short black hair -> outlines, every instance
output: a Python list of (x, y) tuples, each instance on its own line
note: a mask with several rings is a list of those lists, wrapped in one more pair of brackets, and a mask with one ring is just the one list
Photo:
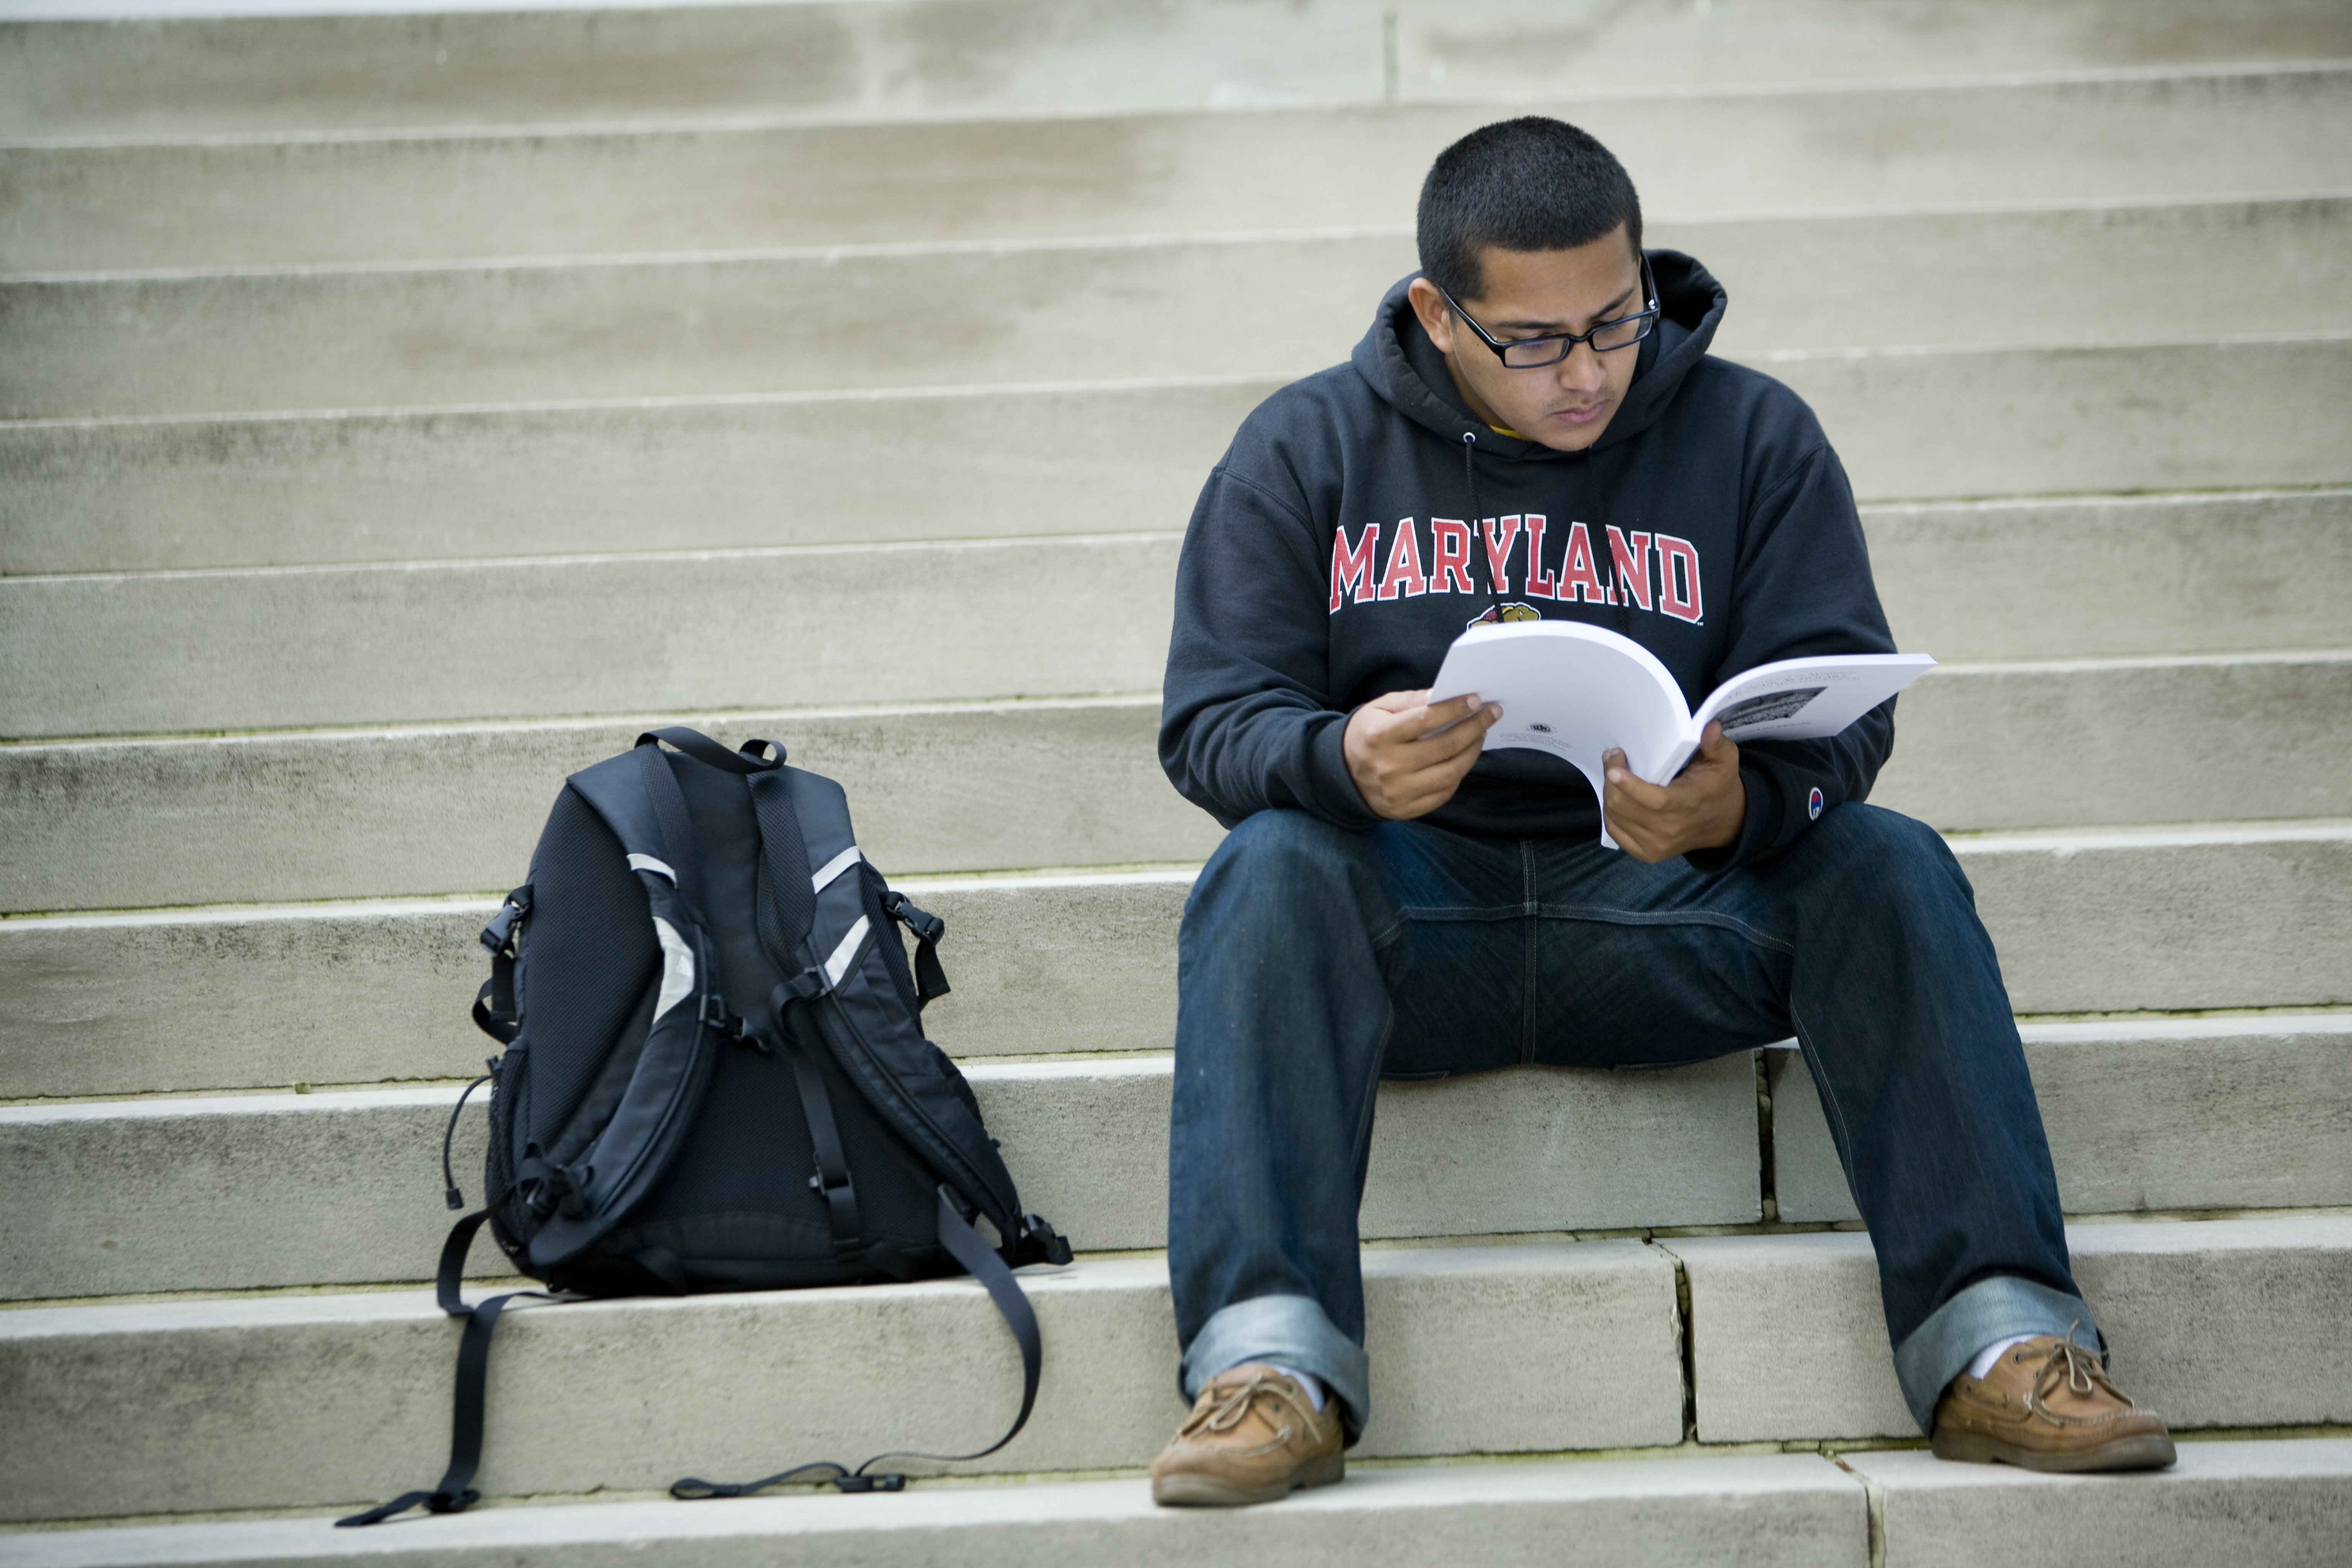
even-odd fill
[(1456, 300), (1478, 298), (1484, 286), (1478, 255), (1489, 247), (1516, 251), (1565, 250), (1591, 243), (1624, 226), (1637, 259), (1642, 250), (1642, 221), (1637, 194), (1623, 166), (1598, 140), (1576, 126), (1549, 117), (1528, 116), (1483, 126), (1441, 152), (1423, 183), (1417, 212), (1417, 245), (1423, 275)]

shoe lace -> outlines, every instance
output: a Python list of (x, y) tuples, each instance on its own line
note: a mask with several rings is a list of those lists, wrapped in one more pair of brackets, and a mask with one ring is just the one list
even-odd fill
[(2072, 1394), (2087, 1397), (2102, 1390), (2129, 1407), (2137, 1405), (2112, 1382), (2093, 1349), (2076, 1342), (2075, 1334), (2081, 1321), (2077, 1320), (2070, 1325), (2066, 1337), (2051, 1345), (2035, 1374), (2031, 1404), (2047, 1412), (2047, 1399), (2056, 1393), (2062, 1383)]
[(1187, 1422), (1181, 1436), (1192, 1436), (1205, 1433), (1220, 1433), (1232, 1430), (1245, 1418), (1256, 1398), (1262, 1394), (1277, 1399), (1291, 1407), (1307, 1426), (1312, 1426), (1312, 1414), (1300, 1393), (1288, 1379), (1261, 1372), (1224, 1388), (1215, 1402), (1196, 1412)]

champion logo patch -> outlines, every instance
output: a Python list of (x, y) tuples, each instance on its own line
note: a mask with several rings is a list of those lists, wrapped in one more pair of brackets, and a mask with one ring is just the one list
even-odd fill
[(1824, 797), (1822, 789), (1817, 786), (1811, 790), (1808, 799), (1807, 807), (1810, 819), (1818, 820), (1824, 807)]

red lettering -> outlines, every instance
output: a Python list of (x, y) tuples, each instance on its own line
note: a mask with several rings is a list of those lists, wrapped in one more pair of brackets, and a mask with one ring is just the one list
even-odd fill
[(1417, 530), (1412, 518), (1401, 519), (1386, 570), (1382, 576), (1377, 596), (1380, 601), (1385, 602), (1402, 596), (1419, 596), (1426, 591), (1427, 581), (1421, 568)]
[(1468, 524), (1457, 520), (1432, 518), (1434, 553), (1428, 588), (1432, 595), (1455, 591), (1468, 595), (1476, 591), (1469, 574), (1471, 541)]
[(1490, 570), (1490, 582), (1497, 595), (1509, 592), (1509, 560), (1520, 531), (1521, 519), (1516, 515), (1502, 518), (1484, 520), (1482, 531), (1484, 543)]
[(1649, 567), (1651, 539), (1646, 531), (1634, 531), (1629, 538), (1612, 524), (1606, 531), (1612, 552), (1615, 578), (1621, 603), (1629, 598), (1643, 611), (1652, 610), (1653, 603)]
[(1335, 528), (1328, 612), (1335, 614), (1342, 605), (1346, 595), (1351, 592), (1359, 604), (1372, 592), (1372, 574), (1381, 525), (1367, 524), (1360, 540), (1351, 547), (1347, 544), (1344, 524)]
[(1699, 556), (1694, 545), (1682, 539), (1658, 533), (1654, 541), (1659, 556), (1658, 606), (1665, 614), (1696, 625), (1703, 616)]
[(1547, 524), (1546, 516), (1539, 514), (1527, 514), (1524, 521), (1528, 540), (1528, 565), (1524, 590), (1529, 597), (1555, 598), (1556, 580), (1546, 572), (1542, 559), (1543, 541)]
[(1559, 582), (1559, 597), (1563, 602), (1578, 601), (1601, 605), (1612, 603), (1600, 583), (1588, 528), (1580, 521), (1573, 521), (1570, 526)]

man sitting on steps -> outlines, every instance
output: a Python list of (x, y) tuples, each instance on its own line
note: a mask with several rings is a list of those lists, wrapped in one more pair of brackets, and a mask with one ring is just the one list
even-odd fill
[[(1575, 770), (1538, 752), (1479, 750), (1499, 710), (1473, 696), (1430, 705), (1426, 690), (1453, 638), (1478, 620), (1570, 617), (1616, 628), (1653, 651), (1695, 704), (1728, 676), (1785, 657), (1892, 650), (1847, 479), (1810, 410), (1782, 384), (1707, 355), (1727, 294), (1691, 257), (1643, 249), (1637, 195), (1622, 166), (1591, 136), (1560, 121), (1531, 117), (1480, 129), (1439, 156), (1419, 200), (1420, 274), (1391, 289), (1349, 363), (1285, 388), (1254, 412), (1205, 485), (1181, 552), (1160, 751), (1177, 789), (1233, 829), (1195, 883), (1181, 928), (1168, 1249), (1190, 1417), (1151, 1469), (1161, 1503), (1248, 1504), (1341, 1479), (1344, 1449), (1371, 1416), (1357, 1223), (1379, 1078), (1432, 1079), (1517, 1064), (1655, 1068), (1798, 1037), (1875, 1248), (1898, 1380), (1940, 1456), (2067, 1470), (2159, 1468), (2174, 1458), (2166, 1426), (2106, 1381), (2095, 1322), (2072, 1278), (2052, 1165), (2009, 1000), (1964, 874), (1934, 831), (1863, 801), (1893, 742), (1892, 702), (1831, 740), (1733, 744), (1710, 724), (1701, 752), (1665, 786), (1632, 777), (1612, 752), (1601, 801)], [(1602, 810), (1621, 854), (1597, 841)]]

